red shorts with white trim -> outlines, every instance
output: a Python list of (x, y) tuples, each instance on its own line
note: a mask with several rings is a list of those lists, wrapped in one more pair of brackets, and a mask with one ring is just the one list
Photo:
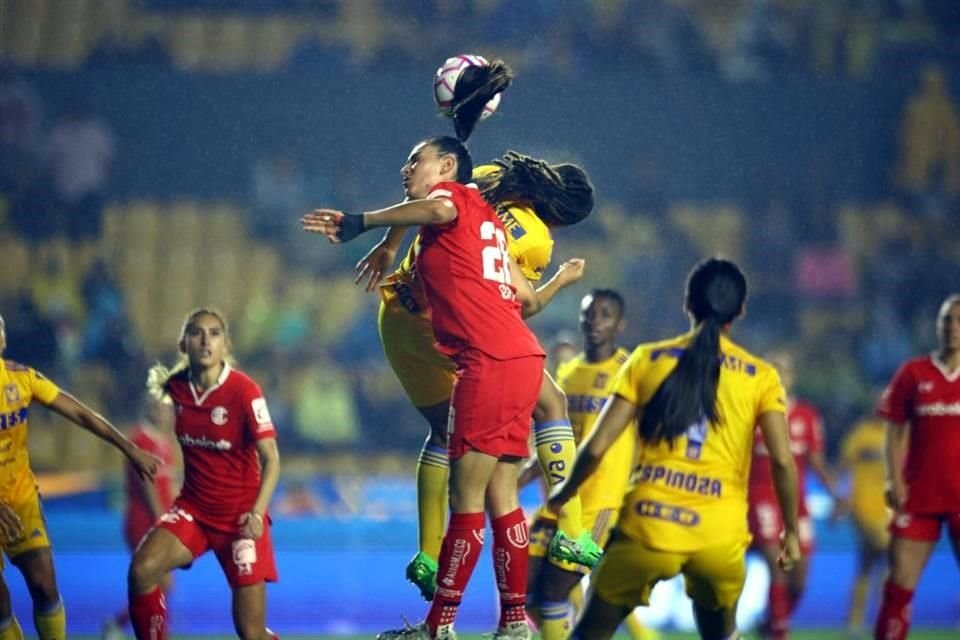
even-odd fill
[(952, 513), (915, 514), (905, 513), (896, 513), (890, 522), (889, 529), (892, 536), (899, 538), (920, 541), (936, 542), (940, 538), (942, 525), (946, 525), (950, 538), (954, 540), (960, 540), (960, 513)]
[(456, 460), (469, 451), (475, 451), (495, 457), (527, 457), (529, 453), (528, 441), (533, 411), (536, 406), (543, 374), (544, 356), (530, 356), (506, 360), (497, 360), (478, 350), (470, 349), (456, 355), (457, 372), (452, 394), (448, 426), (450, 459)]
[[(756, 547), (780, 543), (780, 538), (784, 530), (783, 522), (779, 504), (774, 500), (761, 500), (751, 502), (748, 512), (748, 523), (750, 532), (753, 537), (753, 546)], [(798, 517), (798, 531), (801, 551), (805, 557), (813, 552), (813, 523), (805, 508), (801, 508)]]
[(213, 550), (231, 588), (249, 586), (265, 582), (276, 582), (278, 578), (271, 538), (269, 516), (264, 517), (263, 535), (257, 540), (240, 537), (239, 532), (229, 533), (200, 523), (195, 516), (195, 508), (179, 498), (170, 509), (162, 516), (156, 526), (168, 530), (180, 540), (196, 559), (208, 550)]

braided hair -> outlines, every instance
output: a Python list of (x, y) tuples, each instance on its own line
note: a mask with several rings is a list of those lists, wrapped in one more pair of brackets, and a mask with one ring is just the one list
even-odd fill
[(481, 116), (486, 103), (497, 94), (503, 92), (513, 80), (513, 71), (501, 60), (494, 60), (486, 65), (480, 66), (470, 66), (463, 70), (455, 85), (451, 109), (457, 138), (464, 143), (468, 139)]
[(511, 150), (492, 162), (501, 169), (476, 181), (486, 200), (494, 205), (507, 201), (521, 201), (531, 205), (539, 218), (548, 225), (556, 227), (569, 226), (580, 222), (591, 214), (594, 204), (594, 189), (586, 172), (579, 166), (567, 163), (552, 165), (542, 160)]

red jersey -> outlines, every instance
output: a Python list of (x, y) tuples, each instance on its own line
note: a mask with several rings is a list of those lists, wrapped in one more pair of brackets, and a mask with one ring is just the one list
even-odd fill
[[(789, 440), (797, 471), (800, 514), (806, 514), (805, 495), (805, 480), (810, 454), (822, 453), (824, 448), (824, 435), (821, 415), (815, 407), (801, 400), (790, 399), (787, 414)], [(759, 500), (776, 501), (776, 494), (769, 459), (769, 453), (763, 440), (761, 429), (757, 428), (754, 434), (753, 454), (749, 479), (749, 501), (753, 503)]]
[[(174, 454), (172, 440), (151, 426), (142, 423), (135, 426), (128, 438), (139, 448), (160, 458), (162, 462), (154, 478), (153, 482), (162, 510), (167, 508), (173, 503), (173, 480), (175, 473)], [(152, 513), (143, 489), (143, 483), (131, 464), (126, 464), (125, 485), (127, 496), (127, 505), (125, 519), (127, 524), (140, 526), (145, 523), (147, 528), (155, 522), (156, 516)]]
[(184, 483), (179, 496), (196, 507), (205, 523), (232, 531), (236, 530), (238, 517), (253, 506), (260, 488), (261, 465), (255, 441), (265, 438), (276, 438), (276, 433), (265, 400), (258, 385), (244, 373), (225, 365), (216, 384), (200, 393), (189, 379), (189, 371), (183, 371), (170, 379), (166, 387), (175, 406), (176, 422), (176, 435), (183, 453)]
[(944, 513), (960, 511), (960, 369), (950, 372), (934, 355), (910, 360), (901, 366), (882, 395), (877, 412), (879, 417), (910, 429), (908, 449), (903, 471), (907, 494), (904, 513)]
[(447, 356), (453, 356), (468, 348), (477, 349), (495, 359), (505, 360), (544, 353), (532, 331), (524, 323), (511, 279), (504, 227), (494, 211), (482, 197), (476, 187), (452, 182), (444, 182), (435, 186), (427, 197), (449, 199), (456, 207), (459, 215), (447, 224), (421, 227), (421, 247), (417, 259), (418, 274), (423, 281), (438, 349)]

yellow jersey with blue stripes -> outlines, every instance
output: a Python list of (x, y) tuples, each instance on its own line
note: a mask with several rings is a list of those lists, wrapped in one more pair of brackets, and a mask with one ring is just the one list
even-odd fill
[[(542, 278), (552, 258), (553, 240), (548, 226), (540, 220), (531, 206), (521, 202), (504, 202), (493, 206), (506, 231), (508, 253), (517, 263), (526, 278), (532, 282), (537, 282)], [(415, 259), (420, 247), (420, 238), (418, 234), (395, 272), (386, 280), (382, 291), (385, 296), (396, 295), (404, 306), (414, 313), (424, 310), (426, 304), (421, 285), (416, 277)], [(473, 174), (474, 178), (486, 177), (502, 169), (496, 165), (482, 165), (475, 168)]]
[(10, 504), (26, 493), (34, 490), (35, 480), (30, 466), (27, 445), (30, 405), (35, 400), (45, 405), (52, 403), (61, 391), (55, 384), (31, 368), (9, 360), (0, 360), (0, 382), (3, 392), (0, 402), (0, 500)]
[(885, 457), (885, 444), (886, 430), (882, 420), (875, 418), (870, 418), (860, 421), (844, 440), (841, 449), (841, 457), (844, 464), (850, 471), (850, 493), (849, 502), (851, 511), (855, 517), (866, 523), (881, 526), (888, 520), (889, 514), (881, 488), (885, 486), (886, 480)]
[[(707, 547), (729, 543), (742, 544), (749, 539), (747, 524), (747, 484), (751, 460), (754, 430), (760, 416), (768, 412), (786, 413), (786, 396), (778, 374), (773, 366), (721, 335), (721, 369), (717, 392), (717, 404), (720, 418), (716, 424), (703, 421), (691, 425), (672, 447), (664, 442), (655, 445), (639, 442), (637, 461), (620, 515), (620, 530), (651, 548), (668, 552), (693, 552)], [(622, 369), (614, 386), (614, 393), (643, 408), (676, 365), (680, 356), (695, 334), (691, 332), (669, 340), (639, 345)]]
[[(558, 367), (557, 383), (567, 396), (568, 411), (578, 444), (588, 437), (593, 430), (600, 412), (610, 395), (619, 370), (629, 357), (629, 351), (619, 347), (611, 357), (600, 362), (589, 362), (582, 353)], [(598, 468), (579, 488), (579, 495), (584, 511), (593, 511), (618, 508), (622, 503), (634, 462), (636, 446), (636, 433), (634, 428), (627, 428), (605, 454)]]

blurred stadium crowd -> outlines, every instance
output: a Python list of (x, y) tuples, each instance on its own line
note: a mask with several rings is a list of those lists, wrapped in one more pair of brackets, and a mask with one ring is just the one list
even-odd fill
[[(724, 87), (769, 86), (798, 78), (835, 91), (894, 84), (891, 118), (879, 126), (887, 138), (863, 146), (882, 169), (867, 198), (835, 174), (837, 163), (805, 163), (789, 177), (761, 174), (733, 197), (678, 197), (669, 187), (675, 170), (649, 152), (634, 157), (629, 184), (603, 190), (608, 167), (584, 162), (598, 186), (598, 208), (588, 223), (558, 235), (556, 256), (587, 258), (585, 284), (622, 290), (628, 305), (627, 346), (683, 328), (678, 292), (689, 267), (705, 254), (720, 253), (737, 258), (752, 279), (747, 318), (736, 337), (757, 350), (788, 344), (798, 355), (798, 392), (823, 410), (833, 450), (851, 423), (870, 410), (878, 391), (905, 357), (933, 346), (935, 307), (960, 281), (960, 5), (954, 0), (528, 0), (418, 0), (262, 0), (241, 4), (224, 0), (0, 0), (0, 254), (0, 310), (7, 322), (8, 356), (34, 365), (122, 424), (136, 418), (148, 363), (173, 360), (180, 321), (191, 307), (213, 301), (233, 324), (236, 357), (264, 386), (285, 453), (415, 452), (426, 430), (422, 420), (409, 406), (381, 354), (376, 329), (376, 300), (352, 285), (351, 267), (358, 253), (323, 251), (295, 228), (298, 216), (318, 204), (392, 202), (397, 188), (377, 190), (355, 176), (317, 173), (310, 160), (278, 140), (254, 159), (218, 157), (246, 179), (215, 196), (178, 186), (139, 194), (130, 149), (137, 134), (116, 115), (154, 107), (132, 99), (106, 116), (96, 98), (55, 88), (66, 73), (95, 89), (115, 74), (207, 79), (336, 74), (427, 74), (417, 91), (427, 96), (429, 73), (446, 57), (467, 50), (505, 59), (518, 70), (518, 83), (543, 74), (569, 86), (606, 70), (628, 76), (635, 68), (660, 86), (706, 78)], [(31, 430), (33, 458), (38, 469), (120, 464), (90, 437), (53, 425)], [(580, 287), (559, 299), (534, 325), (545, 346), (573, 338)], [(175, 155), (191, 140), (177, 139), (151, 153)], [(830, 155), (830, 130), (807, 132)]]

